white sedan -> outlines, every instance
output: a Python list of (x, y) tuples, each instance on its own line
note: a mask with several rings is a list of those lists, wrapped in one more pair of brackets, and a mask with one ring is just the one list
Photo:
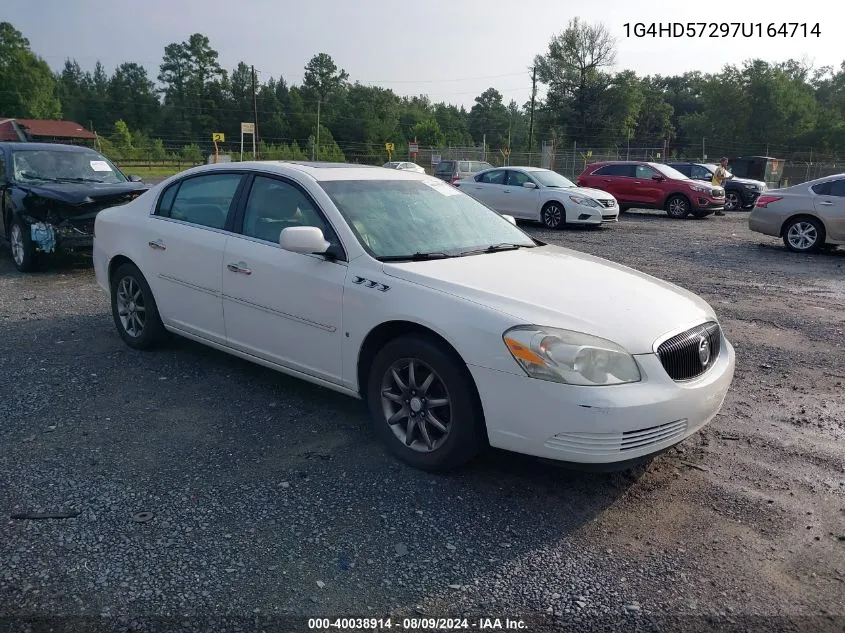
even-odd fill
[(415, 163), (407, 161), (391, 161), (384, 164), (383, 167), (391, 169), (395, 169), (417, 173), (426, 173), (423, 167)]
[(100, 212), (95, 223), (94, 264), (98, 284), (110, 294), (114, 323), (125, 344), (136, 349), (153, 348), (170, 332), (368, 402), (376, 433), (399, 458), (421, 469), (448, 469), (463, 464), (487, 446), (568, 462), (623, 463), (665, 449), (698, 431), (718, 413), (733, 378), (735, 355), (711, 307), (703, 299), (674, 285), (611, 262), (533, 239), (503, 216), (437, 178), (375, 167), (310, 163), (248, 162), (199, 166), (171, 177), (130, 203)]
[(587, 225), (598, 226), (604, 223), (618, 221), (619, 206), (614, 196), (601, 190), (580, 187), (565, 177), (551, 170), (533, 167), (504, 167), (484, 171), (454, 183), (468, 194), (495, 210), (515, 218), (541, 222), (549, 229), (560, 229), (567, 225)]

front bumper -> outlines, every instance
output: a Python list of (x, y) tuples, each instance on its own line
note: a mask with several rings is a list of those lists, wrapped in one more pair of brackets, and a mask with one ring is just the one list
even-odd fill
[(725, 198), (711, 198), (705, 195), (697, 195), (693, 194), (691, 197), (694, 210), (701, 211), (718, 211), (724, 209), (725, 202)]
[(570, 224), (599, 225), (607, 223), (618, 222), (619, 210), (619, 206), (615, 204), (611, 207), (602, 207), (600, 208), (590, 207), (578, 204), (570, 204), (570, 208), (567, 211), (567, 217), (566, 222)]
[(723, 335), (721, 350), (714, 365), (700, 377), (688, 382), (675, 382), (669, 377), (656, 354), (636, 355), (643, 377), (639, 383), (607, 387), (585, 387), (564, 385), (470, 365), (483, 406), (490, 444), (497, 448), (564, 462), (591, 464), (608, 464), (641, 458), (664, 450), (694, 434), (714, 418), (720, 409), (733, 378), (735, 362), (734, 348)]

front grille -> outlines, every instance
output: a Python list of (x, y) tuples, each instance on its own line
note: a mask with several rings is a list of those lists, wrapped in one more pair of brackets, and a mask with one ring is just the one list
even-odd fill
[[(671, 378), (676, 381), (690, 380), (703, 374), (714, 364), (720, 352), (722, 335), (719, 325), (713, 321), (692, 328), (665, 341), (659, 346), (657, 352), (663, 366)], [(703, 353), (702, 349), (704, 341), (709, 345), (709, 355)], [(703, 363), (702, 356), (709, 356)]]
[(615, 200), (611, 200), (601, 199), (603, 200), (599, 200), (599, 201), (603, 206), (607, 208), (611, 208), (615, 207)]

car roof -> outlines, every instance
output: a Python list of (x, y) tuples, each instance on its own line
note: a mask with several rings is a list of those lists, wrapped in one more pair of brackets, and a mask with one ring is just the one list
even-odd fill
[(220, 170), (245, 169), (275, 173), (282, 175), (292, 176), (298, 174), (307, 176), (316, 181), (365, 180), (432, 180), (430, 176), (406, 170), (388, 169), (378, 166), (343, 163), (299, 161), (243, 161), (203, 165), (187, 170), (193, 175)]
[(56, 143), (22, 142), (0, 142), (0, 147), (12, 150), (48, 150), (61, 151), (76, 152), (97, 151), (92, 148), (85, 146)]

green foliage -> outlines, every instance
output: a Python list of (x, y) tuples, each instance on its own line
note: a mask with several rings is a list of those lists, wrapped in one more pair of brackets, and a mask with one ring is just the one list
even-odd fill
[[(30, 49), (28, 40), (9, 23), (0, 23), (0, 116), (71, 119), (97, 131), (103, 148), (121, 160), (176, 157), (201, 162), (212, 151), (211, 132), (227, 134), (226, 153), (239, 153), (240, 124), (257, 118), (260, 157), (283, 160), (312, 158), (380, 163), (387, 159), (384, 143), (395, 142), (398, 151), (415, 137), (423, 149), (478, 146), (485, 137), (492, 156), (508, 145), (513, 153), (526, 152), (530, 142), (535, 154), (543, 141), (580, 148), (662, 147), (668, 141), (670, 154), (681, 156), (757, 154), (768, 152), (781, 156), (811, 148), (832, 156), (845, 150), (845, 67), (812, 69), (797, 61), (774, 63), (752, 59), (708, 75), (694, 70), (678, 76), (639, 76), (632, 70), (612, 71), (617, 45), (604, 24), (587, 24), (576, 17), (548, 43), (547, 50), (533, 60), (544, 97), (536, 102), (532, 136), (529, 140), (529, 105), (505, 102), (502, 93), (492, 86), (476, 97), (471, 109), (447, 103), (434, 103), (426, 95), (400, 96), (391, 89), (349, 82), (349, 74), (326, 53), (315, 54), (306, 64), (301, 86), (259, 73), (243, 60), (230, 73), (223, 69), (209, 38), (199, 32), (165, 46), (157, 76), (152, 79), (138, 62), (126, 61), (110, 72), (99, 62), (87, 70), (70, 57), (56, 75)], [(245, 146), (251, 148), (252, 138), (245, 137)], [(313, 145), (319, 135), (319, 152)]]

